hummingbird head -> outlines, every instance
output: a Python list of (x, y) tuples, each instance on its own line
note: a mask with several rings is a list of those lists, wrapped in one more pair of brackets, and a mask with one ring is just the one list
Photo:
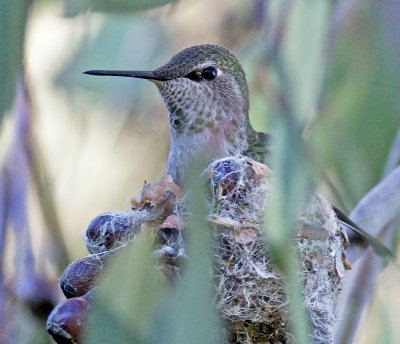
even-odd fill
[(175, 166), (182, 164), (188, 165), (188, 161), (201, 154), (208, 160), (231, 155), (239, 155), (247, 149), (247, 134), (250, 127), (248, 116), (248, 91), (245, 74), (237, 58), (226, 49), (216, 45), (199, 45), (185, 49), (174, 56), (164, 65), (153, 71), (89, 71), (84, 73), (94, 75), (107, 75), (131, 77), (146, 79), (156, 84), (169, 112), (169, 120), (171, 131), (171, 144), (168, 165), (168, 173), (174, 175)]
[(162, 81), (154, 80), (169, 111), (169, 117), (171, 127), (179, 132), (199, 132), (225, 124), (229, 126), (241, 125), (248, 115), (248, 90), (244, 72), (237, 58), (226, 49), (215, 45), (200, 45), (185, 49), (177, 54), (167, 63), (153, 72)]

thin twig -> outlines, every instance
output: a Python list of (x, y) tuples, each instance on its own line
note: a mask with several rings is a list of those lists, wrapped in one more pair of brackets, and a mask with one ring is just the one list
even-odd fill
[[(50, 180), (44, 167), (43, 159), (41, 159), (41, 153), (38, 141), (32, 132), (31, 127), (25, 137), (25, 152), (29, 166), (29, 170), (37, 196), (40, 207), (46, 226), (45, 226), (56, 250), (57, 255), (55, 262), (61, 272), (71, 260), (68, 255), (68, 252), (66, 244), (62, 234), (62, 230), (57, 209), (52, 193)], [(33, 108), (26, 79), (25, 78), (23, 87), (24, 89), (24, 100), (26, 103), (27, 110), (32, 122), (34, 114)]]

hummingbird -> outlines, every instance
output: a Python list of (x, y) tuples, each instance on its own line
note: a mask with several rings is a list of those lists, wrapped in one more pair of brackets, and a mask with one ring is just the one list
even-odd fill
[[(156, 85), (168, 111), (168, 115), (170, 127), (170, 145), (167, 166), (167, 174), (171, 176), (176, 184), (183, 187), (191, 165), (200, 157), (207, 162), (217, 159), (230, 156), (247, 156), (258, 162), (265, 163), (270, 153), (271, 140), (270, 135), (253, 129), (249, 119), (249, 94), (245, 73), (238, 59), (227, 49), (217, 45), (206, 44), (189, 47), (176, 54), (164, 65), (152, 71), (88, 70), (84, 74), (100, 76), (115, 76), (145, 79), (151, 81)], [(391, 251), (378, 240), (363, 230), (348, 218), (342, 211), (332, 206), (340, 223), (350, 229), (349, 237), (358, 245), (365, 247), (370, 244), (377, 254), (381, 256), (391, 255)]]

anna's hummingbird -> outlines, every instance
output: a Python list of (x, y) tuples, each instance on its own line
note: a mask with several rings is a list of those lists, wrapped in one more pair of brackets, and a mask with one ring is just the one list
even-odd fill
[(245, 74), (237, 58), (226, 49), (216, 45), (200, 45), (185, 49), (177, 54), (165, 65), (153, 71), (116, 71), (92, 70), (84, 73), (94, 75), (106, 75), (130, 77), (146, 79), (155, 83), (168, 109), (170, 128), (170, 147), (167, 166), (167, 174), (171, 175), (176, 183), (182, 187), (185, 178), (185, 174), (194, 160), (201, 158), (208, 162), (218, 158), (242, 155), (248, 156), (258, 161), (264, 162), (267, 152), (268, 134), (256, 132), (250, 124), (248, 113), (249, 106), (248, 95), (248, 89)]
[[(174, 56), (163, 66), (153, 71), (127, 71), (93, 70), (85, 72), (85, 74), (105, 76), (119, 76), (146, 79), (155, 83), (168, 109), (170, 128), (170, 147), (167, 166), (167, 172), (179, 186), (183, 186), (185, 175), (192, 163), (200, 157), (210, 163), (212, 160), (229, 156), (247, 156), (257, 161), (264, 163), (269, 151), (269, 135), (264, 133), (256, 132), (250, 124), (248, 112), (249, 108), (248, 89), (245, 74), (240, 63), (236, 57), (225, 48), (215, 45), (199, 45), (185, 49)], [(341, 211), (333, 207), (340, 221), (354, 232), (354, 240), (359, 244), (364, 245), (368, 242), (379, 255), (388, 255), (392, 254), (385, 246), (365, 232), (344, 215)]]

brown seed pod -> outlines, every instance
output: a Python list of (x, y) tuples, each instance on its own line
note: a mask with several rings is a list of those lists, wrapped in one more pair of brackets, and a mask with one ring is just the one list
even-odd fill
[(82, 296), (92, 289), (98, 276), (102, 271), (106, 262), (113, 254), (112, 252), (104, 252), (106, 253), (93, 254), (75, 261), (70, 264), (64, 271), (60, 281), (60, 286), (64, 294), (68, 298)]
[(182, 231), (184, 227), (184, 222), (181, 217), (174, 215), (169, 215), (160, 226), (158, 230), (158, 248), (155, 253), (159, 260), (161, 269), (168, 281), (175, 282), (179, 277), (179, 271), (185, 257), (185, 251)]
[(133, 238), (137, 234), (144, 219), (144, 214), (141, 212), (132, 212), (108, 212), (95, 217), (90, 223), (85, 233), (85, 239), (87, 248), (90, 253), (100, 253), (112, 250), (121, 247)]
[(87, 248), (90, 253), (99, 253), (119, 248), (131, 240), (140, 230), (143, 223), (154, 221), (161, 221), (172, 212), (176, 205), (176, 200), (180, 195), (179, 187), (173, 183), (171, 176), (164, 176), (158, 183), (145, 184), (140, 194), (135, 198), (131, 199), (132, 210), (125, 212), (108, 212), (95, 217), (90, 223), (86, 230), (85, 237)]
[(183, 227), (184, 229), (184, 224), (183, 220), (179, 217), (175, 215), (170, 215), (160, 226), (158, 232), (158, 242), (159, 250), (156, 252), (161, 260), (166, 261), (172, 262), (179, 259), (185, 255), (184, 250), (182, 232)]
[(181, 192), (179, 186), (174, 183), (171, 176), (166, 175), (161, 178), (159, 182), (153, 183), (145, 183), (140, 193), (135, 197), (131, 197), (131, 203), (132, 209), (144, 209), (148, 208), (153, 209), (153, 213), (160, 213), (156, 216), (162, 216), (162, 212), (169, 214), (174, 210), (175, 204), (176, 199), (181, 197)]
[(55, 342), (61, 344), (75, 344), (80, 343), (83, 337), (85, 327), (90, 306), (90, 301), (94, 295), (94, 291), (91, 291), (84, 295), (84, 296), (68, 299), (54, 308), (49, 317), (46, 325), (48, 333), (52, 336)]

